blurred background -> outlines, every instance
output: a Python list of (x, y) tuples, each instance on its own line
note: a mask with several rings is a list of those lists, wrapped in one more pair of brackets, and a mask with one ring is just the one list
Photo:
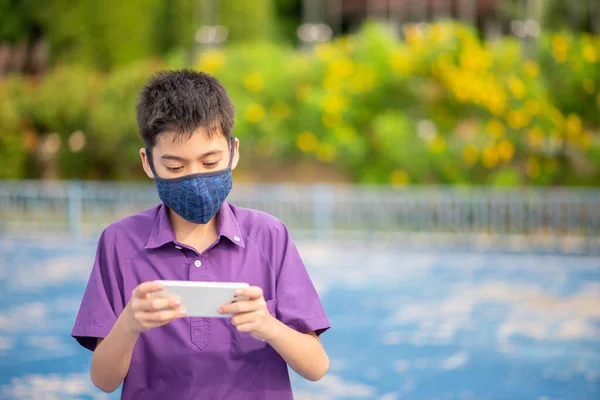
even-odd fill
[(307, 383), (291, 373), (297, 399), (600, 399), (600, 8), (599, 0), (0, 0), (0, 399), (114, 399), (94, 389), (88, 377), (90, 354), (68, 337), (92, 265), (98, 233), (112, 221), (155, 205), (159, 199), (140, 166), (138, 151), (142, 144), (135, 121), (136, 94), (152, 73), (161, 69), (192, 68), (218, 76), (232, 97), (237, 111), (234, 135), (241, 139), (242, 159), (235, 173), (231, 202), (273, 213), (289, 226), (315, 282), (334, 328), (322, 337), (331, 359), (330, 373), (319, 383)]

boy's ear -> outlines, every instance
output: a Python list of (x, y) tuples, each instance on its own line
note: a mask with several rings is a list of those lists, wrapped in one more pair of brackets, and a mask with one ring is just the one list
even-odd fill
[(149, 178), (154, 179), (154, 176), (151, 169), (149, 165), (149, 163), (145, 148), (140, 148), (139, 153), (141, 158), (142, 166), (146, 174)]
[(235, 138), (234, 146), (234, 150), (232, 164), (232, 169), (235, 169), (239, 161), (239, 139), (237, 138)]

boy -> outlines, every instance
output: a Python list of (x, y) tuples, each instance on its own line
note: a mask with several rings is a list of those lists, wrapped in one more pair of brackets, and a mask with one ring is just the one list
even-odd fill
[[(157, 73), (141, 91), (136, 109), (138, 125), (146, 147), (139, 152), (146, 175), (155, 180), (162, 204), (112, 224), (101, 235), (93, 268), (72, 333), (81, 345), (93, 351), (90, 375), (94, 385), (106, 392), (113, 392), (123, 383), (122, 399), (292, 399), (287, 365), (309, 380), (317, 381), (328, 371), (329, 361), (318, 336), (330, 327), (318, 296), (285, 225), (274, 217), (258, 211), (237, 207), (224, 201), (232, 187), (231, 172), (239, 161), (239, 141), (233, 137), (234, 109), (226, 91), (216, 79), (200, 72), (183, 70)], [(231, 319), (185, 318), (185, 311), (176, 299), (150, 299), (148, 294), (161, 290), (156, 279), (169, 280), (249, 282), (251, 286), (237, 293), (250, 299), (222, 306), (220, 313), (234, 313)]]

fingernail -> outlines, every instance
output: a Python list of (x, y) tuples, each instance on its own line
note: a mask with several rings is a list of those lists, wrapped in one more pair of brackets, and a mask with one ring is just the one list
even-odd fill
[(242, 294), (242, 290), (240, 289), (236, 289), (235, 292), (236, 295), (238, 295)]
[(181, 304), (181, 300), (175, 300), (174, 303), (175, 306), (180, 306)]
[(182, 308), (180, 311), (180, 315), (183, 316), (186, 314), (186, 310)]
[(218, 311), (221, 315), (223, 312), (223, 308), (222, 307), (218, 309)]

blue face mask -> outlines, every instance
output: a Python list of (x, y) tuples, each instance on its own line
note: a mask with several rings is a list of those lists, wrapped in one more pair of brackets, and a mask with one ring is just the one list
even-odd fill
[(146, 149), (149, 165), (154, 175), (159, 197), (164, 204), (181, 217), (190, 222), (198, 224), (206, 224), (216, 215), (232, 188), (232, 164), (235, 146), (235, 138), (232, 137), (230, 161), (226, 169), (214, 172), (200, 173), (169, 179), (160, 178), (156, 173), (150, 150)]

